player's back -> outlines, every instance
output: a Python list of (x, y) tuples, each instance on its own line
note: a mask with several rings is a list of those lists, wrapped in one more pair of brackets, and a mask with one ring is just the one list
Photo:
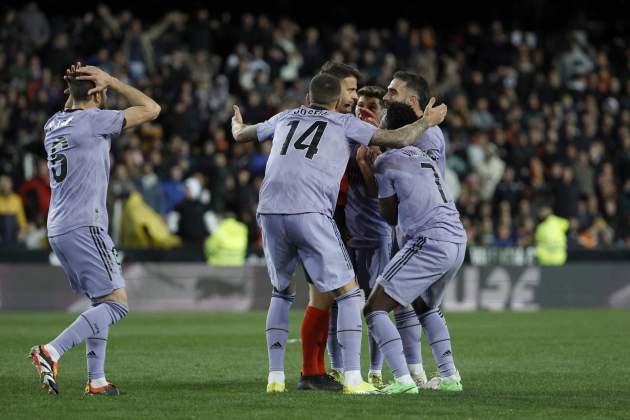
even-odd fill
[(420, 235), (433, 239), (465, 244), (467, 238), (454, 202), (433, 160), (424, 152), (415, 147), (411, 146), (401, 149), (388, 151), (379, 157), (375, 163), (375, 173), (379, 186), (379, 197), (384, 198), (394, 192), (398, 198), (398, 219), (407, 240)]
[(120, 133), (124, 119), (124, 112), (101, 110), (96, 107), (85, 110), (60, 111), (51, 117), (44, 127), (45, 135), (44, 143), (48, 158), (52, 194), (48, 219), (48, 235), (53, 237), (83, 226), (97, 226), (107, 230), (108, 220), (106, 201), (110, 164), (109, 152), (111, 135)]
[(376, 129), (353, 116), (323, 109), (303, 107), (282, 112), (257, 127), (258, 138), (262, 141), (273, 136), (273, 143), (260, 193), (258, 214), (294, 214), (314, 212), (332, 215), (339, 191), (339, 185), (350, 155), (351, 143), (368, 144)]

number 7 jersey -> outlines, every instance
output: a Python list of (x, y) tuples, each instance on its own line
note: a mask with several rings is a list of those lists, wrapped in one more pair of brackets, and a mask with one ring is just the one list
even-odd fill
[(378, 157), (374, 165), (374, 174), (377, 181), (379, 198), (385, 198), (396, 195), (398, 199), (398, 219), (406, 240), (422, 236), (432, 239), (456, 243), (467, 243), (467, 237), (451, 195), (442, 179), (437, 163), (424, 152), (416, 147), (409, 146), (402, 149), (395, 149), (389, 150)]
[(256, 126), (259, 142), (273, 137), (272, 149), (267, 163), (265, 175), (261, 188), (258, 210), (258, 214), (284, 214), (321, 213), (332, 217), (337, 199), (341, 180), (350, 156), (352, 143), (367, 145), (377, 128), (360, 120), (353, 115), (304, 106), (285, 111)]
[(52, 194), (47, 224), (48, 236), (57, 236), (83, 226), (96, 226), (108, 230), (108, 217), (106, 203), (110, 166), (110, 148), (111, 136), (119, 134), (123, 127), (124, 111), (114, 111), (91, 108), (86, 110), (72, 110), (58, 112), (52, 116), (44, 126), (45, 136), (44, 144), (46, 149)]

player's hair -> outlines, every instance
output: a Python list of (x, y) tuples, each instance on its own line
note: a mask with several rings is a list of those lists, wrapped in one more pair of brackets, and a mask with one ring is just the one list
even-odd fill
[(351, 66), (343, 63), (335, 62), (329, 60), (324, 63), (321, 68), (319, 74), (329, 74), (336, 77), (340, 80), (349, 77), (354, 77), (358, 83), (361, 79), (361, 74), (358, 70)]
[(358, 96), (364, 96), (378, 99), (381, 105), (383, 105), (383, 98), (387, 92), (383, 87), (376, 85), (366, 85), (358, 90)]
[(332, 75), (324, 73), (320, 73), (311, 80), (309, 87), (309, 94), (312, 103), (326, 105), (334, 103), (337, 101), (340, 95), (341, 91), (339, 79)]
[(81, 80), (73, 79), (68, 82), (70, 93), (75, 101), (80, 102), (86, 102), (91, 98), (88, 94), (89, 90), (95, 88), (95, 82), (88, 80)]
[(393, 78), (401, 80), (406, 82), (406, 87), (414, 91), (418, 96), (418, 103), (420, 108), (424, 108), (428, 103), (430, 96), (429, 84), (423, 77), (415, 73), (408, 71), (398, 71), (394, 73)]
[(392, 102), (389, 106), (381, 124), (382, 128), (390, 130), (393, 130), (415, 122), (418, 118), (415, 112), (411, 106), (402, 102)]

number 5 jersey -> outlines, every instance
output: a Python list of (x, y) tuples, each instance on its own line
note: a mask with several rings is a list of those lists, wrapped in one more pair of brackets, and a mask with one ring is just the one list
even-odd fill
[(284, 214), (321, 213), (332, 217), (339, 190), (339, 185), (349, 159), (353, 143), (367, 145), (377, 129), (350, 114), (344, 114), (315, 107), (301, 107), (279, 113), (270, 119), (256, 126), (259, 142), (273, 138), (272, 149), (267, 163), (265, 177), (261, 187), (258, 214)]
[(44, 142), (47, 155), (52, 195), (48, 217), (48, 236), (57, 236), (83, 226), (96, 226), (108, 230), (108, 217), (106, 203), (110, 166), (110, 156), (111, 136), (119, 134), (124, 126), (124, 111), (101, 110), (95, 107), (85, 110), (64, 110), (53, 115), (44, 126), (45, 136)]

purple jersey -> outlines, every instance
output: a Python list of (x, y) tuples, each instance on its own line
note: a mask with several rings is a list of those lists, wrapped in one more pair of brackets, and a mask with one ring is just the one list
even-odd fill
[(346, 225), (350, 234), (349, 246), (353, 248), (373, 248), (378, 246), (384, 241), (389, 243), (391, 236), (391, 228), (380, 214), (378, 198), (369, 196), (365, 184), (363, 177), (356, 161), (356, 152), (358, 147), (353, 147), (352, 154), (346, 171), (349, 185), (347, 202), (345, 207)]
[(428, 128), (416, 142), (414, 146), (425, 152), (436, 163), (442, 177), (443, 179), (445, 175), (445, 139), (442, 131), (437, 125), (432, 127)]
[(350, 155), (352, 142), (367, 145), (377, 129), (352, 115), (302, 106), (298, 108), (285, 111), (256, 126), (258, 140), (263, 141), (273, 137), (272, 149), (266, 167), (265, 176), (261, 187), (258, 214), (293, 214), (317, 212), (332, 216), (339, 191), (340, 183)]
[(45, 148), (47, 153), (52, 195), (48, 217), (48, 235), (52, 237), (85, 226), (97, 226), (107, 231), (108, 221), (106, 202), (110, 165), (109, 153), (111, 136), (121, 133), (124, 120), (124, 111), (114, 111), (91, 108), (87, 110), (61, 111), (53, 115), (44, 126), (45, 136)]
[(421, 236), (432, 239), (457, 243), (467, 243), (467, 237), (451, 195), (438, 171), (435, 166), (435, 162), (424, 152), (415, 147), (411, 146), (400, 149), (393, 149), (386, 152), (377, 158), (374, 167), (374, 172), (378, 185), (380, 199), (396, 195), (399, 201), (398, 206), (398, 219), (406, 240)]

